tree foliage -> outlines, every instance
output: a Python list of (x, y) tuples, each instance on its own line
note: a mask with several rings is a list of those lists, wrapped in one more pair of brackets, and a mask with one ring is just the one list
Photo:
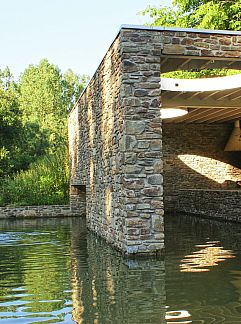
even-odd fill
[(49, 147), (50, 152), (53, 152), (61, 146), (67, 144), (67, 117), (68, 111), (77, 99), (82, 91), (85, 83), (87, 81), (87, 77), (77, 75), (70, 69), (63, 75), (58, 67), (53, 64), (51, 64), (44, 58), (38, 65), (30, 65), (23, 73), (20, 78), (19, 86), (20, 94), (19, 98), (20, 108), (23, 114), (23, 119), (25, 122), (30, 120), (39, 124), (41, 130), (47, 132), (50, 146)]
[(151, 22), (147, 25), (156, 26), (172, 26), (194, 28), (192, 27), (200, 28), (228, 30), (241, 30), (241, 0), (173, 0), (171, 7), (164, 6), (154, 7), (149, 6), (146, 10), (142, 11), (141, 14), (150, 16)]
[(48, 146), (46, 135), (40, 128), (37, 122), (29, 122), (23, 123), (22, 114), (19, 103), (19, 87), (14, 81), (12, 76), (8, 68), (3, 71), (0, 70), (0, 177), (7, 176), (12, 174), (20, 170), (25, 170), (31, 162), (35, 161), (38, 157), (44, 154)]
[[(39, 202), (44, 203), (66, 201), (67, 194), (66, 185), (67, 135), (67, 119), (68, 111), (78, 98), (88, 80), (88, 77), (75, 74), (72, 70), (69, 70), (63, 75), (58, 67), (44, 59), (37, 65), (30, 65), (22, 74), (18, 82), (15, 82), (9, 69), (0, 70), (0, 188), (1, 198), (0, 204), (22, 203), (29, 204), (33, 202), (30, 198), (32, 194), (26, 195), (35, 188), (44, 188), (39, 191)], [(37, 177), (35, 170), (46, 171), (46, 177)], [(55, 156), (59, 156), (60, 152), (64, 152), (64, 157), (58, 160), (60, 164), (54, 163), (55, 170), (52, 161), (57, 161)], [(14, 187), (18, 187), (18, 191), (22, 194), (20, 201)], [(60, 176), (58, 180), (53, 176), (51, 176), (51, 171)], [(3, 187), (12, 189), (4, 195)], [(19, 185), (22, 184), (25, 189), (21, 191)], [(38, 183), (34, 188), (33, 185), (37, 179)], [(37, 203), (37, 194), (33, 200)], [(10, 201), (7, 197), (12, 197), (13, 201)]]

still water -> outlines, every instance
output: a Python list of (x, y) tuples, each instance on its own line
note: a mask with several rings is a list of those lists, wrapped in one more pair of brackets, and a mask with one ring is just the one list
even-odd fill
[(0, 323), (79, 323), (94, 324), (185, 323), (241, 323), (241, 225), (220, 223), (186, 216), (167, 216), (166, 221), (166, 253), (165, 260), (125, 260), (102, 241), (86, 231), (84, 219), (73, 218), (65, 219), (6, 221), (0, 221)]

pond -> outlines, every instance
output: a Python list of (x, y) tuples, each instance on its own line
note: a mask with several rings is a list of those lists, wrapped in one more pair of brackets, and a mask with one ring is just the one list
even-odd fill
[(92, 324), (187, 323), (241, 323), (241, 225), (221, 223), (182, 215), (177, 216), (166, 216), (166, 259), (132, 260), (124, 259), (104, 242), (86, 230), (84, 219), (77, 218), (0, 221), (0, 323), (81, 323)]

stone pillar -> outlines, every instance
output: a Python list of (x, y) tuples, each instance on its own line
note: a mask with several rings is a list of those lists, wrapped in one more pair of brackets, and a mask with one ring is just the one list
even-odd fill
[(128, 254), (155, 254), (161, 252), (164, 247), (164, 235), (163, 216), (164, 212), (163, 203), (162, 151), (162, 133), (160, 113), (160, 76), (161, 36), (160, 32), (140, 30), (122, 30), (120, 35), (121, 43), (122, 74), (122, 80), (120, 92), (121, 96), (121, 105), (123, 112), (124, 135), (120, 146), (123, 156), (122, 206), (124, 223), (125, 245), (125, 252)]

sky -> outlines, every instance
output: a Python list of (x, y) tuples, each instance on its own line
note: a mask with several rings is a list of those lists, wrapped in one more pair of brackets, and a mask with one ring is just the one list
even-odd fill
[(64, 73), (70, 67), (75, 73), (82, 74), (93, 75), (108, 48), (114, 39), (122, 23), (123, 24), (142, 24), (148, 21), (148, 17), (141, 17), (136, 14), (150, 5), (163, 5), (170, 4), (170, 0), (0, 0), (0, 70), (8, 66), (16, 78), (20, 75), (29, 64), (38, 64), (41, 59), (46, 58), (52, 63), (58, 66)]

